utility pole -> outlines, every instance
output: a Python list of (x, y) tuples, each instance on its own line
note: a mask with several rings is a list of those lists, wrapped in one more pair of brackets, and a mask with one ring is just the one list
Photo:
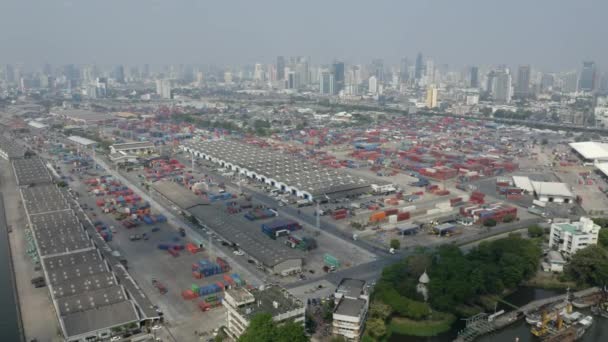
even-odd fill
[(316, 227), (319, 231), (320, 229), (320, 207), (318, 199), (316, 202)]

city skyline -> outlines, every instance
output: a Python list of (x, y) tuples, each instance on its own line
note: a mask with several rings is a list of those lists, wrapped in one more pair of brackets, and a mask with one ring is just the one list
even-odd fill
[[(334, 2), (317, 6), (314, 1), (298, 8), (283, 9), (276, 1), (250, 3), (241, 1), (230, 4), (205, 4), (196, 1), (154, 2), (132, 1), (126, 3), (111, 1), (100, 3), (63, 2), (59, 4), (42, 2), (33, 10), (29, 4), (8, 0), (0, 16), (0, 29), (5, 33), (0, 39), (1, 63), (23, 63), (27, 65), (38, 65), (47, 62), (54, 64), (201, 64), (219, 65), (269, 63), (279, 56), (311, 56), (316, 63), (331, 63), (335, 58), (350, 64), (358, 64), (382, 57), (386, 64), (398, 64), (403, 57), (413, 60), (419, 51), (439, 62), (457, 66), (497, 64), (527, 64), (551, 71), (578, 67), (583, 60), (594, 60), (599, 67), (606, 64), (607, 48), (599, 44), (604, 34), (592, 23), (600, 21), (608, 5), (592, 0), (557, 5), (548, 1), (538, 1), (531, 4), (518, 1), (505, 9), (489, 2), (475, 5), (442, 1), (433, 4), (380, 2), (374, 4)], [(576, 17), (585, 16), (585, 23), (578, 25), (563, 25)], [(37, 25), (23, 25), (24, 15)]]

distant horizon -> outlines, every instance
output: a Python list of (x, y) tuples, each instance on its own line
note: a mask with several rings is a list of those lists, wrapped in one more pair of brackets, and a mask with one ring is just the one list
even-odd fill
[(608, 9), (608, 2), (596, 0), (562, 1), (540, 0), (534, 1), (514, 0), (508, 3), (493, 1), (484, 2), (439, 0), (427, 2), (380, 0), (372, 3), (360, 0), (339, 0), (328, 2), (313, 0), (303, 3), (268, 0), (205, 3), (201, 0), (131, 0), (81, 1), (3, 0), (0, 23), (0, 64), (23, 64), (28, 66), (78, 64), (119, 65), (165, 65), (170, 64), (231, 66), (275, 63), (276, 56), (311, 56), (314, 64), (325, 64), (337, 59), (353, 64), (368, 64), (373, 58), (383, 58), (386, 65), (397, 65), (404, 56), (413, 63), (418, 52), (433, 59), (436, 65), (447, 64), (455, 67), (495, 65), (529, 65), (548, 72), (579, 69), (583, 61), (594, 61), (598, 67), (608, 66), (608, 47), (604, 42), (608, 29), (602, 24)]

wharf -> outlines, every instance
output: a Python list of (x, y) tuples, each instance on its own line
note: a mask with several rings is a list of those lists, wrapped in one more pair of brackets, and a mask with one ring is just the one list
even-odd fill
[[(547, 298), (533, 301), (515, 310), (502, 315), (491, 321), (488, 320), (488, 314), (480, 314), (467, 320), (467, 325), (465, 329), (459, 333), (459, 335), (453, 342), (468, 342), (473, 341), (478, 337), (491, 332), (502, 329), (516, 322), (520, 319), (524, 318), (527, 313), (538, 310), (548, 305), (558, 302), (566, 300), (567, 293)], [(600, 293), (601, 289), (596, 287), (586, 289), (571, 294), (571, 299), (585, 298)]]

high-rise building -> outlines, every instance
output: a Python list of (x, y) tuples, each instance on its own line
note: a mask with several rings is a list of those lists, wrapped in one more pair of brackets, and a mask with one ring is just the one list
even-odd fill
[(341, 62), (337, 61), (333, 63), (332, 69), (332, 73), (334, 77), (334, 94), (338, 94), (344, 89), (345, 79), (345, 71), (344, 62)]
[(114, 78), (116, 82), (121, 83), (125, 83), (125, 78), (124, 67), (121, 65), (117, 65), (114, 71)]
[(166, 99), (171, 99), (172, 97), (172, 89), (171, 80), (165, 79), (161, 80), (156, 80), (156, 92), (161, 98)]
[(278, 56), (277, 59), (276, 66), (277, 76), (277, 80), (285, 80), (285, 66), (286, 68), (285, 57), (283, 56)]
[(584, 91), (591, 92), (596, 89), (597, 76), (597, 72), (595, 62), (588, 61), (583, 62), (583, 67), (580, 75), (579, 84), (579, 91)]
[(333, 95), (334, 93), (335, 81), (333, 73), (330, 72), (326, 70), (326, 71), (321, 72), (320, 79), (320, 93), (322, 94), (329, 95)]
[(424, 69), (423, 57), (421, 53), (418, 53), (415, 63), (415, 72), (414, 70), (416, 80), (420, 80), (422, 78)]
[(255, 64), (253, 76), (254, 81), (260, 82), (264, 80), (264, 73), (263, 69), (262, 64), (256, 63), (258, 64)]
[(96, 79), (96, 97), (99, 98), (103, 98), (107, 97), (108, 93), (108, 83), (107, 78), (103, 77), (101, 77)]
[(427, 59), (425, 66), (425, 70), (424, 77), (426, 84), (431, 84), (435, 82), (435, 70), (434, 61), (431, 59)]
[(409, 61), (407, 58), (403, 58), (401, 59), (400, 68), (400, 72), (399, 77), (400, 75), (400, 80), (402, 83), (407, 81), (409, 78)]
[(554, 78), (552, 74), (542, 74), (541, 78), (540, 87), (540, 91), (543, 92), (547, 92), (552, 89), (552, 88), (554, 84)]
[(373, 60), (372, 61), (372, 68), (371, 73), (376, 77), (377, 81), (381, 83), (385, 81), (384, 67), (384, 63), (382, 59), (375, 59)]
[(495, 101), (501, 103), (510, 103), (512, 96), (512, 78), (508, 70), (496, 72), (493, 79), (492, 90), (492, 96)]
[(561, 91), (564, 93), (573, 93), (577, 91), (577, 76), (576, 72), (572, 71), (571, 72), (567, 72), (560, 75)]
[(368, 89), (369, 93), (374, 94), (374, 95), (378, 93), (378, 81), (376, 77), (376, 76), (373, 75), (369, 78), (368, 83)]
[(436, 108), (437, 104), (438, 90), (434, 84), (432, 84), (427, 88), (426, 99), (426, 107), (429, 108)]
[(527, 97), (530, 93), (530, 74), (531, 70), (529, 65), (521, 65), (518, 69), (518, 75), (516, 84), (515, 91), (516, 96), (521, 97)]
[(469, 73), (469, 87), (472, 88), (479, 88), (480, 83), (479, 82), (479, 70), (477, 66), (474, 66), (470, 68)]

